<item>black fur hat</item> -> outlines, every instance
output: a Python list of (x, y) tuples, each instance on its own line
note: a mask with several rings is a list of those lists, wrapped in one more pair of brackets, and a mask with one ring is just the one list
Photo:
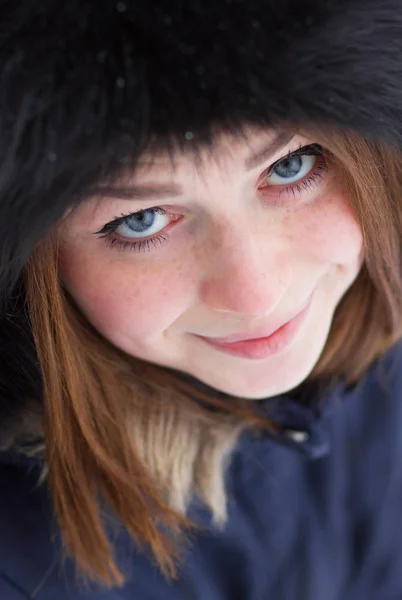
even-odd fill
[(214, 125), (235, 130), (242, 123), (271, 125), (281, 119), (300, 124), (327, 122), (402, 145), (402, 12), (400, 0), (191, 0), (0, 0), (0, 295), (6, 295), (33, 246), (43, 234), (101, 173), (110, 173), (125, 157), (138, 155), (144, 143), (153, 137), (162, 142), (171, 138), (196, 141), (208, 138)]

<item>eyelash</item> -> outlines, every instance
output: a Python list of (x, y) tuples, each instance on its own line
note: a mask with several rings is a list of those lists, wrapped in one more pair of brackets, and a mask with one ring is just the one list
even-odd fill
[[(270, 166), (264, 174), (264, 178), (268, 178), (279, 164), (295, 156), (306, 156), (314, 155), (320, 158), (319, 164), (307, 178), (285, 187), (278, 192), (277, 196), (280, 198), (283, 194), (295, 196), (311, 189), (318, 184), (318, 181), (323, 178), (325, 173), (328, 169), (324, 149), (318, 144), (311, 144), (306, 146), (301, 146), (296, 150), (281, 158)], [(157, 234), (150, 239), (146, 239), (126, 241), (113, 236), (118, 227), (123, 223), (126, 218), (131, 217), (143, 211), (137, 211), (133, 213), (123, 214), (109, 222), (99, 231), (95, 232), (99, 239), (103, 239), (106, 245), (122, 252), (125, 251), (140, 252), (152, 250), (151, 245), (154, 247), (161, 246), (168, 240), (168, 234)], [(148, 209), (160, 214), (166, 215), (168, 211), (158, 206)], [(264, 188), (258, 188), (263, 195), (273, 195), (264, 192)]]
[[(289, 151), (287, 155), (281, 158), (270, 166), (263, 177), (267, 178), (279, 164), (295, 156), (309, 156), (313, 155), (319, 157), (318, 166), (314, 165), (314, 171), (305, 179), (285, 187), (277, 192), (278, 199), (284, 194), (295, 196), (311, 189), (318, 184), (318, 180), (322, 179), (325, 173), (328, 169), (328, 165), (325, 158), (326, 153), (322, 146), (318, 144), (312, 144), (305, 146), (301, 146), (296, 150), (292, 152)], [(264, 188), (261, 189), (262, 193), (264, 194)]]
[[(138, 252), (145, 251), (151, 251), (150, 245), (153, 245), (154, 247), (163, 245), (168, 238), (167, 234), (157, 234), (151, 238), (143, 240), (127, 241), (114, 237), (112, 237), (119, 225), (123, 223), (125, 219), (143, 211), (138, 211), (134, 213), (123, 214), (119, 217), (117, 217), (108, 223), (99, 231), (95, 234), (104, 234), (98, 236), (98, 239), (103, 239), (107, 245), (116, 249), (119, 251), (126, 251), (126, 250)], [(166, 215), (168, 211), (167, 211), (161, 207), (153, 207), (149, 209), (156, 213)]]

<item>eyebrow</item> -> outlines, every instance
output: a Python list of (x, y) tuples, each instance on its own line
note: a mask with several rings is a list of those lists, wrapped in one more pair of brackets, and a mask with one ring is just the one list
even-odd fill
[(103, 186), (96, 188), (91, 188), (89, 191), (89, 196), (94, 196), (99, 195), (105, 197), (111, 197), (126, 200), (142, 200), (152, 198), (163, 198), (181, 195), (183, 192), (182, 187), (177, 184), (136, 184), (122, 187), (120, 186)]
[[(137, 184), (126, 186), (102, 186), (89, 189), (89, 196), (96, 196), (109, 197), (127, 200), (138, 200), (157, 199), (182, 195), (184, 189), (179, 185), (174, 183), (164, 184)], [(257, 167), (261, 163), (266, 161), (291, 141), (294, 135), (284, 132), (279, 132), (273, 140), (261, 147), (245, 160), (244, 165), (245, 169), (249, 171)]]
[(245, 160), (244, 167), (245, 165), (246, 170), (250, 170), (254, 168), (263, 162), (267, 161), (270, 158), (275, 154), (282, 148), (288, 144), (293, 139), (294, 135), (286, 132), (279, 132), (275, 138), (258, 150)]

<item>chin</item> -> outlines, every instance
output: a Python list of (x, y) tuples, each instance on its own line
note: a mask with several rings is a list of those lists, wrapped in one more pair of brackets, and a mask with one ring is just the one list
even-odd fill
[(242, 389), (239, 385), (236, 389), (234, 386), (222, 385), (219, 386), (215, 385), (214, 388), (227, 394), (252, 401), (264, 400), (270, 397), (274, 397), (291, 391), (298, 387), (309, 376), (307, 375), (294, 379), (283, 384), (283, 382), (278, 382), (278, 384), (271, 382), (267, 385), (256, 386), (252, 390), (250, 387)]
[(284, 394), (296, 388), (308, 378), (318, 361), (325, 345), (325, 335), (320, 339), (316, 339), (308, 346), (310, 351), (306, 352), (305, 344), (301, 343), (299, 347), (293, 351), (264, 364), (250, 363), (243, 366), (239, 364), (237, 368), (233, 366), (218, 369), (214, 372), (206, 370), (190, 373), (195, 377), (207, 385), (219, 391), (232, 396), (253, 400), (260, 400)]
[(271, 397), (277, 396), (289, 392), (299, 386), (308, 377), (316, 363), (312, 363), (309, 368), (297, 373), (293, 372), (288, 374), (288, 376), (280, 378), (276, 377), (269, 378), (265, 377), (259, 380), (255, 379), (250, 381), (248, 377), (243, 377), (235, 376), (231, 378), (227, 377), (222, 377), (221, 373), (214, 377), (203, 377), (198, 374), (192, 374), (198, 379), (208, 386), (220, 392), (236, 397), (252, 400), (262, 400)]

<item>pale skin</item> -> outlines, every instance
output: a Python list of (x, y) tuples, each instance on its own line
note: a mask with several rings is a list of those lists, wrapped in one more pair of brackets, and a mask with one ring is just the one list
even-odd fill
[[(257, 165), (244, 164), (253, 152), (274, 139), (274, 130), (252, 130), (246, 140), (223, 135), (218, 138), (212, 154), (205, 152), (201, 168), (197, 168), (191, 154), (176, 155), (175, 169), (166, 157), (157, 155), (151, 168), (144, 163), (124, 185), (178, 185), (182, 193), (125, 199), (108, 196), (88, 198), (60, 229), (60, 273), (62, 281), (88, 319), (105, 338), (130, 355), (190, 374), (212, 387), (238, 397), (261, 399), (289, 391), (301, 383), (311, 372), (324, 348), (336, 307), (359, 273), (363, 259), (363, 237), (342, 182), (333, 168), (325, 169), (325, 158), (309, 154), (293, 160), (293, 176), (289, 178), (289, 162), (268, 176), (269, 167), (298, 149), (317, 141), (298, 134)], [(225, 336), (285, 322), (290, 314), (303, 306), (312, 294), (312, 300), (308, 314), (294, 340), (284, 351), (264, 359), (252, 360), (233, 356), (213, 348), (193, 334), (215, 337)], [(139, 251), (123, 250), (105, 243), (98, 232), (117, 217), (156, 207), (162, 207), (168, 214), (146, 213), (152, 224), (138, 233), (138, 217), (126, 218), (112, 235), (116, 242), (146, 242)], [(150, 243), (147, 251), (146, 240), (162, 235), (168, 239)], [(295, 187), (309, 181), (309, 187), (298, 193)], [(293, 191), (283, 191), (293, 185)]]

